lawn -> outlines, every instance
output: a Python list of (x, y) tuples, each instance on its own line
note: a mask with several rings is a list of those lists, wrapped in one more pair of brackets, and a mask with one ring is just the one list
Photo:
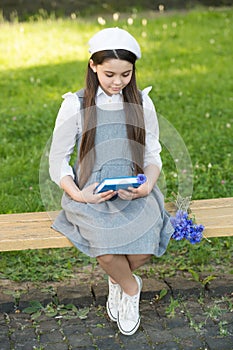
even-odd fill
[[(117, 26), (127, 29), (138, 39), (142, 49), (142, 58), (137, 64), (138, 85), (141, 89), (153, 85), (150, 95), (154, 102), (159, 117), (175, 130), (179, 140), (183, 140), (189, 161), (188, 170), (193, 180), (193, 199), (233, 196), (233, 134), (232, 97), (233, 85), (232, 50), (232, 26), (233, 8), (214, 9), (199, 8), (188, 12), (174, 12), (162, 14), (143, 13), (121, 14), (117, 21), (110, 16), (103, 18), (38, 19), (37, 21), (7, 23), (3, 21), (0, 25), (0, 80), (1, 96), (0, 105), (1, 137), (0, 152), (1, 156), (0, 179), (0, 213), (43, 211), (48, 209), (45, 194), (47, 186), (43, 184), (44, 178), (39, 179), (39, 169), (43, 168), (47, 150), (46, 145), (51, 136), (57, 112), (62, 100), (61, 95), (68, 91), (75, 91), (83, 87), (88, 55), (86, 42), (95, 32), (104, 27)], [(90, 263), (89, 259), (71, 249), (47, 251), (0, 253), (0, 276), (16, 279), (33, 279), (41, 270), (41, 279), (59, 279), (72, 273), (74, 265)], [(160, 262), (169, 270), (168, 265), (172, 264), (172, 270), (182, 268), (213, 271), (212, 264), (219, 265), (222, 270), (231, 268), (229, 262), (233, 252), (229, 239), (214, 239), (209, 242), (204, 240), (199, 246), (192, 246), (183, 242), (171, 242), (170, 248)], [(166, 145), (166, 130), (161, 130), (163, 173), (167, 199), (170, 199), (172, 192), (177, 192), (182, 172), (188, 169), (181, 169), (172, 145)], [(55, 275), (53, 265), (57, 266)]]

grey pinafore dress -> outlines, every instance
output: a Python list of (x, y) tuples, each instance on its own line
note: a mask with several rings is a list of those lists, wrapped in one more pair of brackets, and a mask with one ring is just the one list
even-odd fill
[[(148, 196), (129, 201), (122, 200), (118, 196), (115, 200), (111, 200), (96, 204), (82, 203), (73, 200), (64, 192), (61, 203), (63, 209), (53, 223), (52, 227), (63, 234), (81, 251), (87, 255), (93, 257), (106, 254), (151, 254), (156, 256), (160, 256), (165, 252), (171, 236), (174, 230), (170, 222), (169, 216), (164, 207), (164, 198), (158, 187), (154, 186), (153, 190)], [(97, 107), (97, 123), (95, 143), (96, 158), (92, 173), (85, 186), (87, 186), (95, 182), (99, 182), (105, 177), (128, 176), (134, 175), (134, 170), (126, 130), (124, 109), (108, 110)], [(82, 106), (82, 91), (77, 93)], [(79, 148), (81, 137), (77, 142), (77, 147)]]

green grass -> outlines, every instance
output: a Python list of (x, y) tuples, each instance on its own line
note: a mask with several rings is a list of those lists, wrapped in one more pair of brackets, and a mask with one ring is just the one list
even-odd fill
[[(154, 86), (150, 95), (154, 102), (158, 113), (167, 119), (176, 129), (183, 139), (192, 161), (194, 182), (193, 199), (233, 196), (233, 177), (232, 173), (233, 155), (233, 145), (232, 130), (233, 126), (232, 107), (233, 74), (232, 61), (232, 26), (233, 8), (215, 10), (199, 9), (162, 15), (138, 14), (131, 25), (127, 25), (127, 15), (121, 16), (118, 23), (106, 17), (106, 26), (118, 26), (127, 29), (137, 37), (142, 49), (143, 57), (137, 64), (138, 84), (141, 89), (149, 85)], [(4, 22), (0, 24), (0, 85), (1, 93), (0, 108), (1, 136), (0, 153), (1, 157), (0, 178), (0, 213), (43, 211), (47, 209), (41, 197), (39, 182), (39, 170), (42, 155), (51, 136), (55, 119), (61, 100), (61, 95), (68, 91), (75, 91), (83, 87), (88, 55), (86, 42), (97, 31), (102, 28), (95, 18), (74, 19), (50, 19), (24, 23), (10, 23)], [(188, 246), (184, 243), (172, 243), (166, 255), (160, 260), (162, 264), (174, 264), (178, 269), (180, 265), (195, 266), (197, 270), (209, 269), (218, 258), (220, 266), (227, 266), (232, 252), (228, 239), (218, 239), (209, 244), (205, 241), (199, 246)], [(40, 265), (41, 271), (45, 271), (47, 252), (23, 252), (1, 253), (0, 267), (1, 275), (17, 279), (14, 269), (22, 279), (33, 279)], [(61, 270), (57, 277), (51, 273), (44, 274), (45, 279), (54, 279), (66, 276), (72, 269), (73, 262), (71, 256), (75, 256), (83, 261), (84, 255), (68, 250), (49, 250), (50, 262), (58, 259), (57, 271)], [(177, 168), (174, 160), (164, 146), (162, 157), (168, 198), (172, 192), (177, 192)], [(147, 25), (142, 24), (143, 18), (147, 18)], [(24, 269), (24, 277), (17, 269)], [(64, 257), (59, 261), (60, 253)], [(66, 262), (71, 259), (71, 266)], [(225, 256), (222, 260), (220, 252)]]

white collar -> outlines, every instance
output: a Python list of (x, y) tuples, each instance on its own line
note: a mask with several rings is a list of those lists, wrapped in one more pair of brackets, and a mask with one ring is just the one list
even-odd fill
[[(102, 89), (100, 85), (99, 85), (97, 90), (96, 97), (100, 96), (102, 93), (105, 97), (109, 98), (110, 96), (106, 94), (106, 92)], [(118, 93), (121, 95), (122, 95), (122, 90)], [(113, 95), (110, 97), (114, 96), (116, 95)]]

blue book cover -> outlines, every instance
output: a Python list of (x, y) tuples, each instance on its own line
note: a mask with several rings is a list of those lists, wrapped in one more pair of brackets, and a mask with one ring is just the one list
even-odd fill
[(139, 174), (136, 176), (121, 177), (109, 178), (104, 178), (95, 189), (94, 192), (96, 194), (98, 193), (107, 191), (112, 190), (116, 191), (120, 189), (126, 189), (126, 191), (128, 187), (132, 187), (136, 188), (138, 187), (145, 182), (146, 182), (146, 176), (143, 174)]

